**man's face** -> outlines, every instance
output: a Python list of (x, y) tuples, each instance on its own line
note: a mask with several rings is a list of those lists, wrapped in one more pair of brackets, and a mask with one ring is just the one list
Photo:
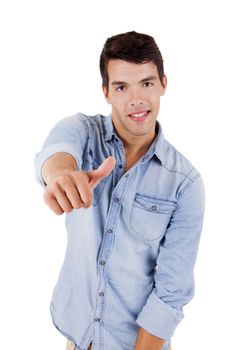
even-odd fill
[(118, 59), (115, 60), (110, 60), (108, 64), (109, 88), (109, 92), (104, 85), (103, 88), (103, 92), (108, 103), (112, 105), (112, 117), (114, 125), (119, 135), (123, 137), (126, 141), (134, 139), (140, 135), (142, 140), (155, 136), (155, 126), (160, 104), (160, 98), (165, 92), (167, 83), (165, 75), (163, 81), (163, 87), (160, 81), (156, 65), (152, 61), (144, 64), (137, 64)]

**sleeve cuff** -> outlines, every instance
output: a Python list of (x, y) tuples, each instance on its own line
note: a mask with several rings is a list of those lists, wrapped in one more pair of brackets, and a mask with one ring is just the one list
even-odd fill
[(71, 154), (75, 159), (79, 167), (83, 166), (82, 165), (82, 161), (80, 156), (74, 150), (72, 146), (68, 144), (62, 143), (58, 144), (55, 144), (47, 146), (38, 153), (36, 154), (34, 164), (36, 180), (43, 187), (47, 186), (43, 179), (41, 170), (44, 163), (47, 159), (56, 153), (61, 152), (65, 152)]
[(158, 298), (153, 290), (149, 296), (146, 303), (139, 314), (136, 321), (140, 326), (150, 333), (160, 338), (165, 339), (170, 339), (174, 333), (177, 326), (183, 317), (183, 312), (175, 309), (169, 305), (165, 303), (159, 298)]

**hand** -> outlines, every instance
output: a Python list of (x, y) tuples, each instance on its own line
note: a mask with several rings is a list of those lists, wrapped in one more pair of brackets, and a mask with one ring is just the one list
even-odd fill
[(135, 346), (134, 345), (134, 350), (161, 350), (165, 342), (165, 340), (153, 335), (145, 330), (144, 328), (140, 327), (138, 333), (138, 335)]
[(108, 157), (99, 167), (98, 169), (88, 172), (76, 170), (66, 170), (61, 174), (57, 176), (49, 182), (45, 188), (44, 195), (44, 201), (55, 214), (60, 215), (65, 212), (69, 213), (74, 209), (78, 209), (83, 207), (87, 208), (92, 205), (93, 194), (93, 190), (102, 179), (109, 175), (109, 174), (113, 169), (116, 162), (114, 157)]

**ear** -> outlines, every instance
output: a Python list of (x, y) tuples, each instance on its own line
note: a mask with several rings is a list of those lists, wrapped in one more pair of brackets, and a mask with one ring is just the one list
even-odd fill
[(167, 79), (166, 75), (164, 75), (162, 80), (161, 89), (161, 96), (163, 96), (165, 94), (167, 86)]
[(106, 98), (107, 103), (111, 104), (111, 101), (109, 97), (109, 92), (106, 87), (106, 86), (102, 84), (102, 89), (104, 94), (105, 100)]

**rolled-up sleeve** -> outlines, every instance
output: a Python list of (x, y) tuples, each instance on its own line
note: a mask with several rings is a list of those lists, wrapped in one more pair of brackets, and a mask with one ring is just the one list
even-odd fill
[(194, 294), (194, 269), (203, 223), (205, 203), (205, 190), (203, 180), (199, 174), (194, 180), (188, 182), (179, 195), (176, 208), (172, 216), (161, 244), (157, 262), (156, 271), (154, 277), (155, 282), (154, 287), (141, 311), (138, 316), (136, 322), (143, 328), (154, 335), (164, 339), (169, 339), (173, 335), (176, 328), (183, 317), (183, 306), (191, 300)]
[(71, 154), (75, 159), (79, 168), (83, 167), (82, 166), (82, 158), (84, 149), (88, 139), (88, 127), (85, 119), (81, 114), (77, 114), (77, 115), (64, 118), (57, 123), (50, 132), (45, 140), (41, 150), (35, 155), (34, 164), (35, 173), (36, 179), (39, 184), (44, 187), (46, 185), (43, 179), (41, 171), (43, 165), (45, 161), (56, 153), (63, 152)]

